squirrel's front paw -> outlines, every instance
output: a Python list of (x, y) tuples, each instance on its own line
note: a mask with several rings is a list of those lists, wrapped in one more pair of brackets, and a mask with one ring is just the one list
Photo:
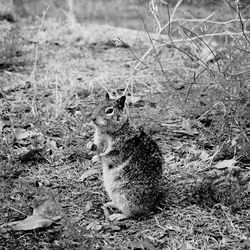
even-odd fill
[(100, 159), (99, 155), (94, 155), (91, 160), (93, 162), (91, 163), (96, 163), (100, 161)]
[(108, 202), (103, 205), (106, 207), (118, 209), (116, 205), (111, 201), (112, 202)]
[(97, 145), (90, 141), (86, 144), (86, 148), (92, 151), (96, 151), (97, 149)]

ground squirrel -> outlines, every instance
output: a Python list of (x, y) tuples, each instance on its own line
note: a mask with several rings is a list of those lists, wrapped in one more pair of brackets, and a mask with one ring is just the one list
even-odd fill
[(162, 165), (163, 161), (161, 152), (158, 147), (156, 142), (141, 129), (133, 127), (130, 123), (127, 111), (125, 107), (126, 96), (123, 96), (116, 100), (110, 98), (109, 94), (106, 94), (106, 99), (100, 102), (92, 114), (92, 120), (95, 128), (94, 141), (92, 145), (92, 149), (97, 151), (102, 164), (104, 185), (106, 191), (111, 201), (104, 205), (110, 207), (117, 208), (121, 213), (110, 215), (109, 220), (121, 220), (149, 213), (156, 205), (159, 200), (161, 191), (162, 171)]

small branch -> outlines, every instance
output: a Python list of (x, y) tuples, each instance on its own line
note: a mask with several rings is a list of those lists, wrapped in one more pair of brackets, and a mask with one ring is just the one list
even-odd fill
[[(37, 41), (35, 49), (35, 58), (32, 73), (31, 71), (30, 79), (33, 79), (35, 75), (36, 68), (37, 68), (38, 52), (38, 46), (39, 42)], [(43, 11), (43, 14), (42, 19), (37, 33), (38, 35), (40, 31), (41, 31), (45, 17), (47, 13), (50, 6), (49, 5), (45, 11)]]
[(10, 206), (8, 206), (8, 208), (13, 210), (20, 214), (25, 215), (23, 216), (28, 216), (22, 212), (21, 211), (14, 208)]
[[(180, 19), (182, 18), (178, 19), (174, 19), (173, 18), (172, 23), (177, 22), (194, 22), (209, 23), (221, 25), (225, 25), (235, 22), (240, 22), (241, 20), (239, 19), (233, 19), (223, 22), (211, 20), (206, 20), (211, 17), (212, 14), (216, 13), (214, 11), (211, 15), (206, 18), (204, 19)], [(242, 18), (243, 23), (244, 22), (248, 21), (248, 19), (244, 19)]]
[(135, 70), (139, 67), (140, 63), (141, 60), (142, 62), (153, 49), (157, 40), (162, 32), (163, 32), (163, 30), (167, 28), (172, 21), (175, 14), (178, 8), (182, 2), (184, 0), (178, 0), (177, 4), (176, 4), (172, 14), (168, 23), (163, 26), (158, 32), (156, 35), (156, 39), (152, 39), (153, 43), (151, 46), (141, 58), (139, 62), (136, 65), (134, 69)]

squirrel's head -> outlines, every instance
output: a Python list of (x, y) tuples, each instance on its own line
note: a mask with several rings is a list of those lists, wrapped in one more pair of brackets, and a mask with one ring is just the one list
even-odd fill
[(110, 97), (108, 93), (106, 93), (106, 97), (105, 100), (101, 101), (94, 111), (91, 117), (94, 124), (96, 126), (104, 132), (111, 133), (119, 130), (122, 126), (128, 122), (128, 116), (125, 108), (125, 104), (126, 96), (122, 96), (116, 100), (117, 99), (110, 99)]

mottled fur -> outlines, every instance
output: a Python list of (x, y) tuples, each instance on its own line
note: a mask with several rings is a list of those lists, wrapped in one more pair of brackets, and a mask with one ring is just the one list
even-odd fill
[(148, 213), (154, 208), (158, 201), (161, 187), (162, 173), (162, 155), (155, 141), (140, 129), (135, 128), (130, 125), (127, 113), (124, 108), (125, 100), (125, 95), (117, 100), (110, 99), (108, 95), (105, 100), (99, 104), (93, 113), (92, 118), (95, 128), (94, 145), (95, 143), (101, 159), (103, 171), (104, 186), (107, 193), (112, 202), (107, 204), (120, 210), (122, 214), (111, 215), (110, 219), (118, 220), (136, 216)]

